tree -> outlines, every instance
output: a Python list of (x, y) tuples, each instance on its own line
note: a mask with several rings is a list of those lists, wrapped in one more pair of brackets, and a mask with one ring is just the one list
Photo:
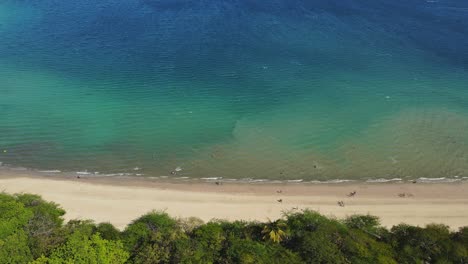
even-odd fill
[(261, 232), (263, 225), (255, 222), (237, 221), (232, 222), (217, 220), (216, 222), (220, 224), (225, 233), (226, 237), (235, 237), (245, 239), (257, 240), (261, 240), (262, 237)]
[(459, 231), (451, 235), (451, 237), (454, 242), (453, 247), (451, 250), (450, 254), (451, 260), (455, 263), (468, 263), (468, 227), (463, 227), (459, 229)]
[(286, 232), (287, 225), (284, 221), (280, 220), (273, 221), (275, 222), (270, 221), (265, 225), (264, 226), (262, 232), (261, 232), (264, 240), (272, 241), (274, 243), (279, 243), (284, 240), (287, 236), (287, 230)]
[(347, 263), (345, 256), (341, 250), (345, 233), (347, 227), (337, 221), (329, 219), (313, 211), (306, 210), (302, 212), (292, 212), (286, 215), (286, 222), (289, 227), (290, 232), (290, 236), (288, 240), (285, 244), (286, 247), (299, 254), (306, 263)]
[(31, 194), (20, 194), (16, 195), (17, 201), (23, 204), (27, 208), (31, 209), (33, 212), (35, 217), (47, 217), (50, 221), (56, 227), (60, 227), (64, 221), (63, 216), (65, 215), (65, 211), (57, 204), (53, 202), (48, 202), (43, 200), (40, 196)]
[(376, 240), (375, 236), (368, 234), (368, 233), (358, 229), (351, 229), (343, 238), (342, 244), (340, 249), (343, 253), (347, 262), (352, 263), (370, 263), (393, 264), (397, 264), (393, 250), (391, 246), (381, 241)]
[(378, 217), (369, 215), (354, 215), (347, 218), (343, 221), (346, 226), (352, 229), (357, 229), (362, 231), (378, 239), (381, 239), (383, 234), (385, 233), (385, 229), (380, 226), (380, 222)]
[(391, 230), (392, 233), (390, 242), (396, 252), (397, 259), (399, 263), (445, 263), (450, 262), (450, 252), (452, 252), (454, 244), (451, 240), (450, 232), (447, 226), (433, 224), (429, 225), (425, 228), (417, 227), (402, 224), (394, 227)]
[(121, 235), (119, 230), (110, 223), (101, 223), (96, 226), (96, 232), (100, 234), (102, 238), (103, 238), (107, 240), (119, 240), (121, 239)]
[(344, 254), (346, 259), (352, 263), (387, 263), (391, 264), (396, 263), (393, 250), (389, 245), (385, 243), (383, 239), (388, 235), (386, 229), (380, 226), (380, 223), (378, 217), (367, 215), (356, 215), (346, 218), (343, 222), (348, 228), (346, 235), (344, 237), (341, 250)]
[(27, 208), (33, 212), (33, 216), (29, 220), (25, 227), (25, 230), (28, 236), (28, 243), (34, 258), (38, 258), (42, 255), (48, 255), (52, 249), (56, 248), (59, 244), (64, 242), (65, 237), (59, 233), (64, 221), (63, 216), (66, 212), (56, 204), (52, 202), (46, 202), (39, 195), (25, 194), (16, 195), (18, 201), (22, 203)]
[(172, 219), (167, 213), (153, 211), (137, 219), (130, 224), (123, 233), (123, 238), (125, 246), (130, 253), (130, 261), (133, 263), (169, 263), (177, 250), (176, 245), (177, 245), (176, 241), (180, 239), (185, 239), (186, 235), (182, 232), (176, 220)]
[(24, 231), (24, 228), (32, 217), (33, 213), (29, 209), (25, 208), (23, 204), (17, 201), (15, 197), (0, 192), (0, 263), (26, 263), (33, 259), (27, 242), (28, 238)]
[(24, 205), (16, 200), (13, 196), (2, 193), (0, 193), (0, 239), (5, 238), (10, 235), (25, 227), (28, 222), (33, 216), (32, 211), (24, 207)]
[(28, 246), (28, 240), (27, 236), (23, 230), (19, 230), (11, 234), (5, 238), (0, 240), (0, 264), (10, 264), (23, 263), (27, 263), (33, 259), (32, 255)]
[(130, 255), (125, 251), (123, 245), (120, 241), (109, 241), (101, 238), (99, 234), (90, 235), (77, 231), (70, 236), (65, 244), (54, 250), (49, 258), (40, 258), (37, 263), (62, 264), (66, 264), (70, 263), (77, 264), (114, 264), (125, 263)]
[(226, 239), (226, 236), (222, 227), (219, 223), (211, 222), (194, 229), (190, 237), (192, 242), (193, 253), (191, 259), (197, 263), (216, 263), (219, 261), (221, 252), (223, 248), (224, 243)]
[(254, 241), (247, 239), (242, 239), (234, 238), (229, 240), (225, 255), (220, 263), (229, 263), (252, 264), (284, 264), (282, 263), (295, 264), (304, 263), (299, 256), (286, 249), (285, 249), (277, 244), (269, 243), (267, 244)]
[(198, 227), (204, 224), (203, 220), (199, 219), (201, 218), (194, 217), (191, 217), (187, 218), (181, 218), (177, 219), (178, 226), (180, 227), (183, 232), (189, 233), (191, 232)]

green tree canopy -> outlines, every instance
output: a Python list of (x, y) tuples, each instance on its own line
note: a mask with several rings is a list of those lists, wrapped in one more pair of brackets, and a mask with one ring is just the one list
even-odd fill
[(33, 217), (33, 212), (27, 208), (13, 196), (2, 193), (0, 193), (0, 239), (6, 238), (8, 236), (16, 232), (20, 229), (25, 227), (30, 219)]
[(101, 238), (99, 234), (94, 234), (90, 236), (88, 234), (77, 231), (70, 236), (65, 244), (54, 250), (48, 258), (40, 258), (36, 263), (63, 264), (114, 264), (125, 263), (130, 255), (124, 250), (123, 244), (119, 241), (110, 241)]
[(133, 263), (169, 263), (177, 250), (176, 241), (187, 237), (182, 231), (176, 220), (172, 218), (166, 213), (153, 211), (137, 219), (130, 224), (123, 233), (123, 237), (126, 248), (130, 253), (130, 261)]

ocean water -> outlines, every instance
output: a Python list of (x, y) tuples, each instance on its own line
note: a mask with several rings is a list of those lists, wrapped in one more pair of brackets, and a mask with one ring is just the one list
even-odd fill
[(104, 174), (127, 173), (136, 176), (157, 176), (207, 178), (306, 180), (423, 178), (468, 177), (468, 2), (456, 0), (223, 0), (1, 0), (0, 5), (0, 161), (4, 165), (42, 170), (78, 171)]

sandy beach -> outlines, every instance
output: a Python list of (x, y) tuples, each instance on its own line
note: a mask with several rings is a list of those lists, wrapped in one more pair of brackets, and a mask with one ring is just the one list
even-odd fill
[[(198, 217), (205, 221), (213, 219), (242, 220), (260, 220), (275, 219), (281, 216), (282, 212), (290, 210), (312, 209), (328, 216), (335, 216), (339, 218), (354, 214), (372, 214), (380, 217), (383, 225), (388, 227), (404, 222), (409, 224), (422, 226), (433, 222), (447, 224), (453, 229), (468, 225), (468, 183), (392, 183), (381, 184), (359, 183), (335, 184), (244, 184), (224, 183), (220, 186), (214, 183), (193, 183), (152, 181), (143, 179), (68, 178), (39, 177), (29, 172), (18, 172), (0, 171), (0, 189), (8, 193), (19, 193), (24, 192), (38, 194), (45, 199), (58, 203), (67, 211), (66, 219), (91, 219), (97, 222), (109, 222), (122, 229), (134, 219), (151, 210), (164, 210), (174, 217)], [(337, 201), (343, 201), (344, 207), (338, 205)], [(357, 193), (351, 197), (347, 196), (353, 191)]]

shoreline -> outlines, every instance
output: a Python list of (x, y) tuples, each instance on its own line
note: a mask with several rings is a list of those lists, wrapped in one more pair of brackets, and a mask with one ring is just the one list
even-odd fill
[(264, 184), (268, 185), (283, 184), (316, 185), (355, 184), (376, 184), (399, 183), (403, 184), (412, 183), (434, 183), (438, 184), (451, 183), (468, 183), (468, 176), (436, 177), (404, 178), (395, 177), (391, 178), (385, 178), (381, 177), (373, 178), (359, 178), (353, 179), (339, 178), (327, 180), (290, 179), (233, 178), (215, 177), (191, 177), (180, 175), (162, 175), (156, 176), (143, 174), (135, 172), (124, 172), (106, 173), (83, 171), (44, 170), (21, 167), (13, 167), (0, 161), (0, 177), (5, 177), (5, 175), (27, 175), (30, 177), (34, 177), (60, 179), (68, 179), (79, 178), (97, 180), (104, 182), (108, 182), (111, 178), (118, 181), (139, 182), (137, 181), (148, 182), (182, 183), (186, 184), (199, 183), (203, 184), (216, 182), (238, 184)]
[[(41, 195), (44, 199), (60, 204), (67, 212), (65, 219), (91, 219), (97, 222), (109, 222), (122, 229), (134, 219), (152, 210), (164, 210), (174, 217), (198, 217), (206, 222), (212, 219), (259, 221), (280, 218), (283, 211), (307, 209), (315, 210), (327, 216), (334, 216), (341, 218), (354, 214), (371, 214), (379, 217), (383, 226), (389, 227), (403, 222), (408, 224), (423, 226), (430, 223), (441, 223), (449, 226), (453, 229), (468, 225), (468, 183), (464, 181), (451, 183), (403, 183), (399, 182), (377, 183), (355, 182), (315, 184), (293, 183), (241, 183), (189, 182), (165, 180), (151, 180), (139, 178), (72, 177), (39, 176), (33, 171), (20, 171), (0, 170), (0, 187), (2, 191), (9, 193), (27, 192)], [(357, 191), (354, 197), (348, 197), (349, 192)], [(343, 201), (344, 207), (338, 206), (337, 201)]]

